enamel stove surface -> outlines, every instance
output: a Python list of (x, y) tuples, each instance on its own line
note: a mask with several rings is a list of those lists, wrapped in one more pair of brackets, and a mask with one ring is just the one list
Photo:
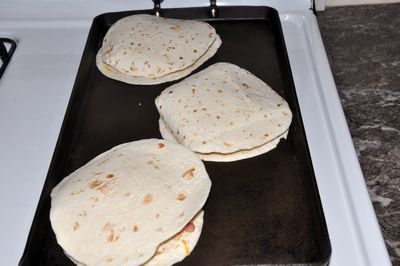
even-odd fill
[[(69, 0), (57, 3), (46, 0), (29, 1), (23, 0), (2, 0), (0, 4), (0, 36), (17, 40), (18, 46), (10, 63), (0, 82), (0, 123), (2, 127), (0, 134), (0, 197), (2, 218), (0, 222), (0, 265), (16, 265), (21, 257), (24, 248), (66, 109), (92, 19), (98, 14), (114, 11), (152, 8), (152, 1), (131, 2), (116, 0), (107, 1)], [(322, 43), (317, 23), (308, 1), (244, 1), (226, 0), (218, 3), (222, 5), (267, 5), (277, 8), (280, 13), (283, 30), (314, 168), (332, 245), (331, 265), (391, 265), (366, 188)], [(207, 6), (209, 1), (186, 1), (170, 0), (163, 3), (163, 7)]]

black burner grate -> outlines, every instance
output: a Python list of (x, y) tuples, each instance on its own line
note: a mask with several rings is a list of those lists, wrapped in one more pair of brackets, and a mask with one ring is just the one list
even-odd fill
[(16, 43), (14, 40), (7, 38), (0, 38), (0, 78), (1, 78), (14, 52), (16, 47)]

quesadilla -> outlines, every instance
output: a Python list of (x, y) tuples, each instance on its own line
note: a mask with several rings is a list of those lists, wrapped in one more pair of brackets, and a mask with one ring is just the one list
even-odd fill
[(189, 77), (179, 83), (165, 89), (156, 99), (156, 106), (160, 114), (160, 131), (163, 138), (180, 143), (188, 147), (198, 154), (203, 160), (216, 161), (231, 161), (253, 157), (266, 152), (276, 147), (282, 137), (286, 139), (292, 116), (289, 106), (285, 100), (268, 85), (248, 71), (229, 63), (217, 63), (196, 74)]
[[(120, 145), (98, 156), (62, 180), (51, 192), (50, 221), (58, 243), (69, 257), (77, 264), (90, 266), (111, 265), (141, 265), (147, 263), (152, 266), (151, 258), (164, 261), (182, 260), (186, 255), (178, 250), (176, 254), (168, 255), (174, 249), (168, 242), (190, 222), (197, 223), (197, 230), (201, 229), (202, 213), (194, 218), (204, 205), (210, 191), (211, 183), (202, 161), (189, 149), (179, 144), (157, 139), (147, 139)], [(187, 248), (191, 250), (197, 241), (200, 230), (186, 237)], [(156, 252), (162, 243), (167, 251), (163, 257), (156, 258)]]
[(96, 57), (96, 63), (100, 71), (108, 77), (132, 84), (157, 84), (174, 80), (181, 78), (189, 74), (207, 60), (215, 54), (221, 44), (221, 40), (214, 28), (205, 22), (186, 20), (170, 19), (147, 15), (134, 15), (123, 18), (112, 25), (105, 36), (101, 47)]

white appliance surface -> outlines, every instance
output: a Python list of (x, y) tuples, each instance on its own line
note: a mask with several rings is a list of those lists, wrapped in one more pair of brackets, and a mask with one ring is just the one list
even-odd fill
[[(99, 14), (112, 11), (153, 8), (151, 1), (101, 0), (67, 0), (63, 1), (45, 0), (1, 0), (0, 5), (0, 37), (13, 37), (19, 44), (0, 84), (0, 214), (0, 265), (16, 265), (21, 258), (63, 119), (74, 82), (92, 19)], [(310, 3), (306, 0), (293, 1), (226, 0), (218, 2), (223, 5), (270, 5), (279, 10), (292, 70), (315, 172), (332, 245), (331, 265), (391, 265), (385, 246), (366, 188), (329, 66), (315, 17), (309, 9)], [(199, 0), (166, 0), (162, 7), (206, 6), (209, 1)]]

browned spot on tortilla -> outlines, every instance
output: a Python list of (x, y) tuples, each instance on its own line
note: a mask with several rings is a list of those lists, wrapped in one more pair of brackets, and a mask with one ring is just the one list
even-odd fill
[(157, 220), (160, 216), (159, 214), (156, 214), (156, 215)]
[(210, 39), (212, 37), (213, 33), (209, 33), (208, 36)]
[(97, 179), (89, 183), (89, 188), (92, 189), (96, 189), (94, 188), (98, 187), (104, 183), (102, 181), (98, 181)]
[(114, 232), (114, 230), (112, 229), (110, 229), (110, 233), (107, 238), (108, 243), (109, 242), (113, 242), (115, 237)]
[(114, 177), (114, 175), (113, 174), (109, 174), (105, 177), (109, 179), (110, 179)]
[(176, 26), (170, 27), (171, 30), (177, 33), (178, 33), (182, 30), (181, 29), (179, 25), (174, 25)]
[(186, 179), (191, 179), (194, 175), (195, 167), (192, 167), (190, 168), (183, 173), (182, 177)]
[(97, 165), (98, 166), (100, 166), (107, 162), (109, 160), (104, 160)]
[(203, 107), (205, 108), (202, 108), (203, 111), (207, 111), (207, 108)]
[(108, 221), (105, 225), (104, 223), (103, 230), (107, 231), (111, 229), (112, 228), (112, 224), (109, 222)]
[(215, 117), (218, 119), (220, 119), (220, 116), (218, 115)]
[(246, 88), (249, 88), (250, 86), (248, 84), (244, 83), (242, 83), (242, 86)]
[(93, 174), (97, 176), (98, 175), (100, 175), (104, 172), (98, 172)]
[(71, 192), (70, 194), (71, 196), (75, 195), (75, 192)]
[(160, 149), (165, 147), (165, 144), (161, 143), (159, 143), (158, 146)]
[(192, 94), (195, 94), (196, 89), (194, 88), (192, 88)]
[(111, 263), (113, 259), (110, 257), (109, 256), (106, 260), (107, 263)]
[(139, 229), (137, 225), (134, 225), (132, 230), (134, 231), (132, 232), (137, 232)]
[(183, 217), (185, 213), (183, 212), (181, 212), (179, 216), (182, 217)]
[(145, 205), (146, 204), (150, 203), (153, 199), (153, 195), (150, 193), (149, 193), (144, 197), (143, 201)]
[(173, 93), (173, 90), (172, 90), (167, 93), (171, 94)]
[(186, 196), (182, 193), (181, 193), (177, 195), (176, 199), (180, 201), (181, 201), (185, 200)]
[(197, 53), (197, 50), (195, 49), (192, 51), (195, 53)]
[(87, 213), (86, 211), (82, 211), (79, 215), (79, 216), (84, 217), (88, 214)]
[(126, 197), (128, 197), (132, 194), (130, 192), (126, 192), (124, 195)]
[(233, 125), (234, 125), (234, 122), (231, 122), (228, 124)]
[(224, 92), (222, 91), (224, 90), (218, 89), (216, 90), (220, 93)]
[(197, 109), (194, 109), (193, 112), (197, 112)]
[(157, 250), (155, 254), (155, 255), (159, 255), (163, 253), (162, 252), (158, 250)]
[(224, 147), (225, 146), (230, 147), (232, 146), (232, 144), (225, 142), (223, 142)]
[(113, 49), (112, 45), (110, 48), (105, 51), (106, 54), (110, 53)]
[(283, 115), (287, 116), (288, 114), (289, 113), (283, 112)]
[(134, 72), (138, 70), (139, 69), (133, 66), (132, 67), (131, 65), (130, 70)]
[(276, 105), (278, 106), (276, 107), (279, 107), (283, 104), (281, 103)]
[(206, 144), (207, 142), (208, 141), (203, 141), (202, 144)]
[(100, 181), (96, 179), (88, 184), (89, 188), (94, 189), (95, 189), (102, 192), (102, 193), (106, 194), (108, 189), (111, 187), (109, 185), (115, 180), (105, 181)]
[(78, 222), (75, 222), (73, 226), (73, 229), (74, 231), (79, 229), (80, 225)]
[(278, 127), (281, 127), (281, 124), (278, 124)]
[(266, 133), (265, 132), (264, 137), (268, 137), (269, 135), (270, 134)]

